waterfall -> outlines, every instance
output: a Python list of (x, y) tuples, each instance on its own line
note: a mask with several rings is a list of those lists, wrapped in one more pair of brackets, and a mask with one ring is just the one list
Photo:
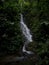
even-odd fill
[(26, 50), (25, 47), (27, 44), (33, 41), (32, 38), (32, 34), (31, 36), (30, 31), (26, 24), (25, 24), (23, 19), (23, 15), (21, 13), (21, 17), (20, 22), (22, 32), (25, 38), (26, 38), (22, 51), (27, 53), (28, 54), (32, 54), (34, 52), (28, 51)]

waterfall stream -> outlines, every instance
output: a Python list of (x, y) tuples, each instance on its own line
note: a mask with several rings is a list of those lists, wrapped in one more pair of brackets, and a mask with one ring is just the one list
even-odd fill
[[(28, 51), (26, 49), (26, 45), (28, 45), (28, 43), (33, 42), (32, 38), (32, 34), (31, 36), (30, 31), (26, 24), (25, 24), (23, 19), (23, 15), (21, 13), (20, 23), (20, 27), (23, 34), (26, 40), (25, 40), (22, 50), (23, 53), (26, 53), (30, 55), (30, 54), (34, 54), (34, 52)], [(27, 59), (27, 56), (22, 56), (20, 57), (14, 58), (18, 60), (16, 61), (20, 61), (26, 59)]]
[(24, 45), (22, 49), (22, 52), (26, 52), (28, 54), (33, 54), (33, 52), (29, 51), (26, 50), (25, 46), (29, 43), (33, 41), (32, 38), (32, 34), (31, 36), (30, 31), (26, 24), (25, 24), (23, 19), (23, 15), (21, 13), (21, 17), (20, 22), (22, 32), (26, 40), (25, 41)]

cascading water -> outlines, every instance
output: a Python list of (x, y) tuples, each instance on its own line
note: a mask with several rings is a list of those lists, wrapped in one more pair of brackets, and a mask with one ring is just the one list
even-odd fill
[(31, 36), (30, 31), (26, 24), (25, 24), (23, 19), (23, 15), (21, 13), (21, 18), (20, 23), (22, 32), (26, 39), (26, 41), (23, 47), (22, 51), (27, 53), (28, 54), (33, 54), (33, 52), (29, 51), (26, 50), (25, 47), (27, 44), (33, 41), (32, 38), (32, 34)]
[(23, 15), (21, 13), (21, 19), (20, 24), (21, 22), (21, 27), (22, 31), (28, 42), (32, 42), (32, 34), (31, 36), (30, 31), (26, 25), (23, 20)]

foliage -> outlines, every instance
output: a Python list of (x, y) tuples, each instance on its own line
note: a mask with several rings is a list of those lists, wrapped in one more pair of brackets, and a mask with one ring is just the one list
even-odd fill
[(13, 53), (14, 53), (20, 49), (20, 46), (22, 46), (22, 35), (20, 35), (21, 33), (20, 28), (19, 24), (20, 26), (19, 22), (20, 20), (19, 11), (20, 13), (19, 9), (19, 5), (18, 4), (14, 2), (15, 3), (11, 2), (4, 2), (3, 6), (0, 5), (0, 52)]
[[(25, 4), (23, 11), (24, 17), (24, 19), (26, 23), (31, 30), (31, 31), (33, 38), (33, 39), (36, 43), (33, 42), (30, 48), (32, 49), (30, 50), (34, 50), (32, 51), (36, 52), (40, 59), (39, 60), (37, 63), (37, 65), (48, 65), (49, 59), (48, 61), (49, 55), (48, 57), (49, 53), (49, 50), (48, 52), (49, 48), (48, 45), (49, 47), (49, 3), (48, 5), (49, 1), (49, 0), (32, 0), (34, 1), (30, 0), (27, 0), (26, 4), (28, 2), (31, 4), (27, 5)], [(30, 46), (30, 45), (29, 44), (29, 46)]]

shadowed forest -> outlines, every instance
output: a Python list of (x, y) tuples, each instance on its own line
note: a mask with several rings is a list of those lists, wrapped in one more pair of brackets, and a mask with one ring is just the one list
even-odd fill
[[(0, 0), (0, 65), (32, 65), (30, 64), (35, 65), (49, 65), (49, 0)], [(27, 26), (30, 30), (30, 34), (31, 32), (33, 42), (30, 42), (26, 47), (27, 50), (34, 52), (34, 54), (30, 55), (27, 54), (22, 52), (22, 48), (24, 44), (25, 40), (24, 41), (24, 37), (20, 28), (20, 17), (21, 19), (20, 15), (22, 12), (24, 20), (24, 21)], [(15, 60), (18, 58), (16, 57), (21, 57), (22, 56), (26, 57), (26, 58), (20, 61), (19, 60)], [(22, 8), (21, 6), (22, 3)]]

